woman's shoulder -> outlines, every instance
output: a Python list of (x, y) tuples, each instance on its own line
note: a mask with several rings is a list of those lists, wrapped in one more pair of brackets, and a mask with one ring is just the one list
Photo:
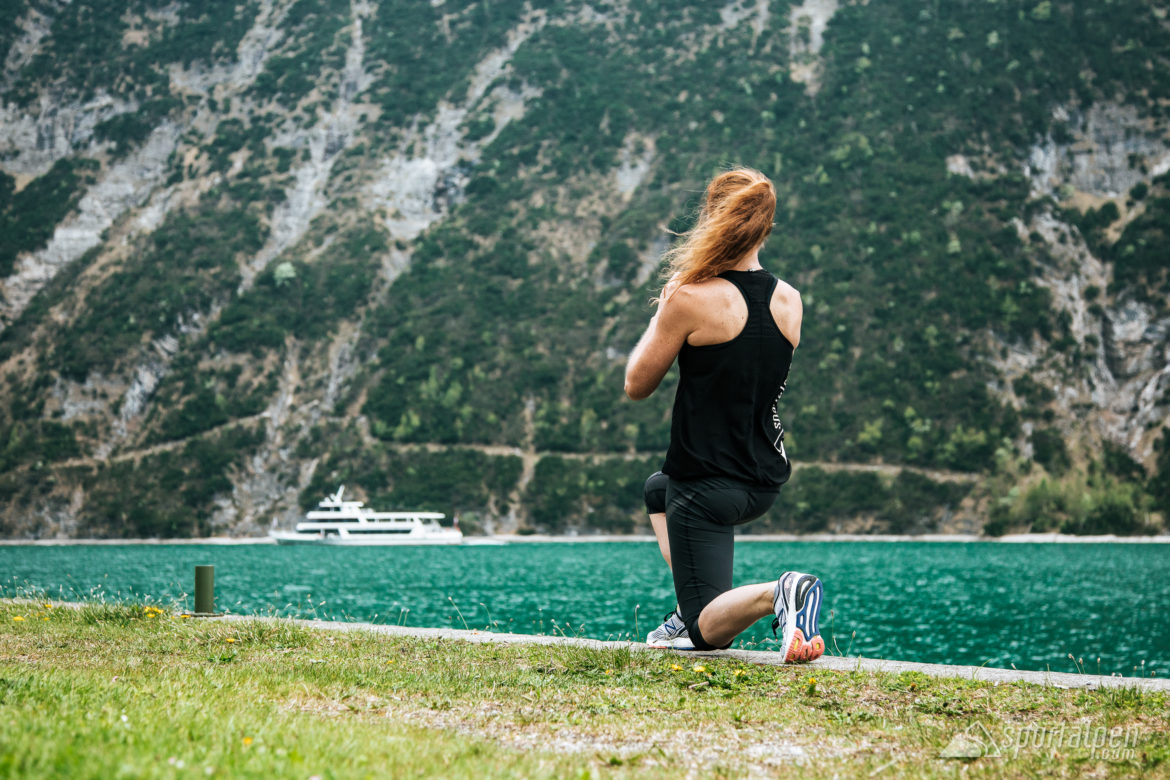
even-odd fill
[(703, 280), (686, 284), (677, 288), (677, 292), (685, 294), (688, 300), (699, 302), (706, 302), (729, 297), (729, 296), (738, 298), (737, 288), (731, 281), (718, 277), (712, 277)]
[(800, 294), (792, 285), (778, 279), (772, 298), (770, 307), (777, 325), (794, 349), (799, 343), (800, 339), (800, 332), (803, 316), (803, 306)]
[(716, 277), (703, 280), (679, 285), (675, 282), (668, 283), (665, 291), (667, 300), (675, 305), (683, 308), (702, 307), (726, 297), (735, 292), (735, 287), (731, 283)]
[(799, 291), (793, 286), (787, 282), (777, 277), (777, 283), (773, 295), (774, 299), (778, 298), (783, 303), (794, 305), (799, 305), (801, 302), (801, 297)]

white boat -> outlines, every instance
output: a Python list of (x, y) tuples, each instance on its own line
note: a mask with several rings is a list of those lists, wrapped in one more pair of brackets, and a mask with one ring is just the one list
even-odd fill
[(450, 545), (463, 543), (463, 533), (457, 528), (444, 528), (437, 522), (445, 517), (442, 513), (413, 511), (393, 512), (377, 512), (365, 507), (362, 501), (343, 500), (344, 485), (337, 492), (321, 501), (316, 509), (308, 512), (305, 520), (297, 524), (295, 531), (272, 530), (269, 535), (279, 544), (296, 544), (348, 546), (431, 545)]

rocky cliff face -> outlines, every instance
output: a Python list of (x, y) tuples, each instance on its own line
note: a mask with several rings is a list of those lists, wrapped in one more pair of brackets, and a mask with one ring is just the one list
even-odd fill
[[(629, 529), (642, 521), (636, 487), (663, 447), (669, 397), (638, 407), (620, 403), (620, 373), (656, 285), (657, 259), (711, 170), (730, 161), (758, 166), (776, 177), (781, 203), (769, 263), (806, 293), (806, 337), (789, 411), (796, 455), (811, 471), (774, 528), (972, 528), (995, 496), (970, 489), (1003, 443), (1030, 458), (1037, 429), (1056, 430), (1087, 465), (1106, 442), (1155, 475), (1170, 395), (1170, 312), (1159, 298), (1164, 272), (1135, 261), (1162, 247), (1170, 154), (1165, 113), (1140, 83), (1082, 87), (1080, 100), (1033, 86), (1004, 90), (1002, 78), (1058, 82), (1065, 66), (1086, 72), (1130, 35), (1158, 73), (1164, 20), (1143, 3), (1130, 3), (1076, 63), (1059, 63), (1061, 15), (819, 2), (780, 7), (765, 1), (682, 8), (668, 20), (637, 1), (543, 10), (522, 4), (262, 0), (242, 6), (210, 0), (136, 4), (97, 27), (87, 0), (27, 9), (5, 55), (0, 94), (0, 214), (14, 243), (12, 271), (0, 279), (0, 370), (7, 387), (1, 416), (3, 531), (13, 536), (251, 534), (295, 519), (317, 492), (343, 479), (374, 500), (428, 503), (495, 530)], [(89, 34), (122, 43), (89, 62), (67, 42)], [(1001, 125), (970, 107), (974, 93), (1013, 103)], [(911, 50), (926, 40), (943, 41), (945, 69)], [(69, 178), (63, 165), (84, 159), (93, 175)], [(1010, 46), (1031, 35), (1028, 62)]]
[(1052, 389), (1063, 426), (1087, 446), (1105, 439), (1125, 449), (1139, 461), (1152, 464), (1170, 396), (1170, 312), (1136, 298), (1133, 289), (1116, 289), (1112, 263), (1091, 248), (1070, 216), (1112, 203), (1117, 215), (1106, 227), (1115, 242), (1128, 224), (1145, 212), (1145, 205), (1128, 197), (1136, 186), (1147, 186), (1170, 168), (1170, 152), (1163, 141), (1170, 138), (1170, 127), (1163, 121), (1140, 116), (1134, 108), (1105, 103), (1094, 105), (1085, 113), (1057, 106), (1053, 119), (1065, 124), (1067, 137), (1059, 143), (1050, 136), (1032, 148), (1023, 169), (1035, 198), (1049, 199), (1051, 205), (1041, 209), (1028, 221), (1015, 220), (1022, 241), (1037, 235), (1050, 259), (1041, 265), (1035, 281), (1051, 292), (1054, 309), (1065, 316), (1070, 336), (1086, 358), (1073, 367), (1045, 343), (1034, 343), (1029, 350), (1013, 350), (1008, 359), (994, 358), (1009, 381), (1026, 375)]

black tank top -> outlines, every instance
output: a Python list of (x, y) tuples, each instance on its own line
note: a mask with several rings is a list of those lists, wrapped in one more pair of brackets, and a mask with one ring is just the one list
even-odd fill
[(778, 404), (785, 388), (794, 348), (777, 326), (770, 311), (770, 301), (778, 280), (765, 270), (755, 271), (728, 271), (718, 275), (738, 287), (747, 304), (748, 316), (742, 331), (728, 342), (702, 346), (684, 345), (678, 354), (680, 377), (673, 409), (670, 445), (662, 471), (673, 479), (688, 480), (721, 475), (759, 486), (777, 487), (787, 481), (791, 470), (784, 448)]

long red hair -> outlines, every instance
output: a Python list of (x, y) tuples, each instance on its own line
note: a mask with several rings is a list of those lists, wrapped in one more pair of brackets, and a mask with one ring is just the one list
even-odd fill
[(732, 268), (746, 255), (761, 244), (772, 231), (776, 202), (775, 190), (771, 181), (762, 173), (754, 169), (739, 167), (720, 174), (708, 183), (705, 199), (694, 228), (680, 235), (682, 239), (664, 254), (667, 265), (664, 276), (678, 282), (678, 286), (704, 281)]

